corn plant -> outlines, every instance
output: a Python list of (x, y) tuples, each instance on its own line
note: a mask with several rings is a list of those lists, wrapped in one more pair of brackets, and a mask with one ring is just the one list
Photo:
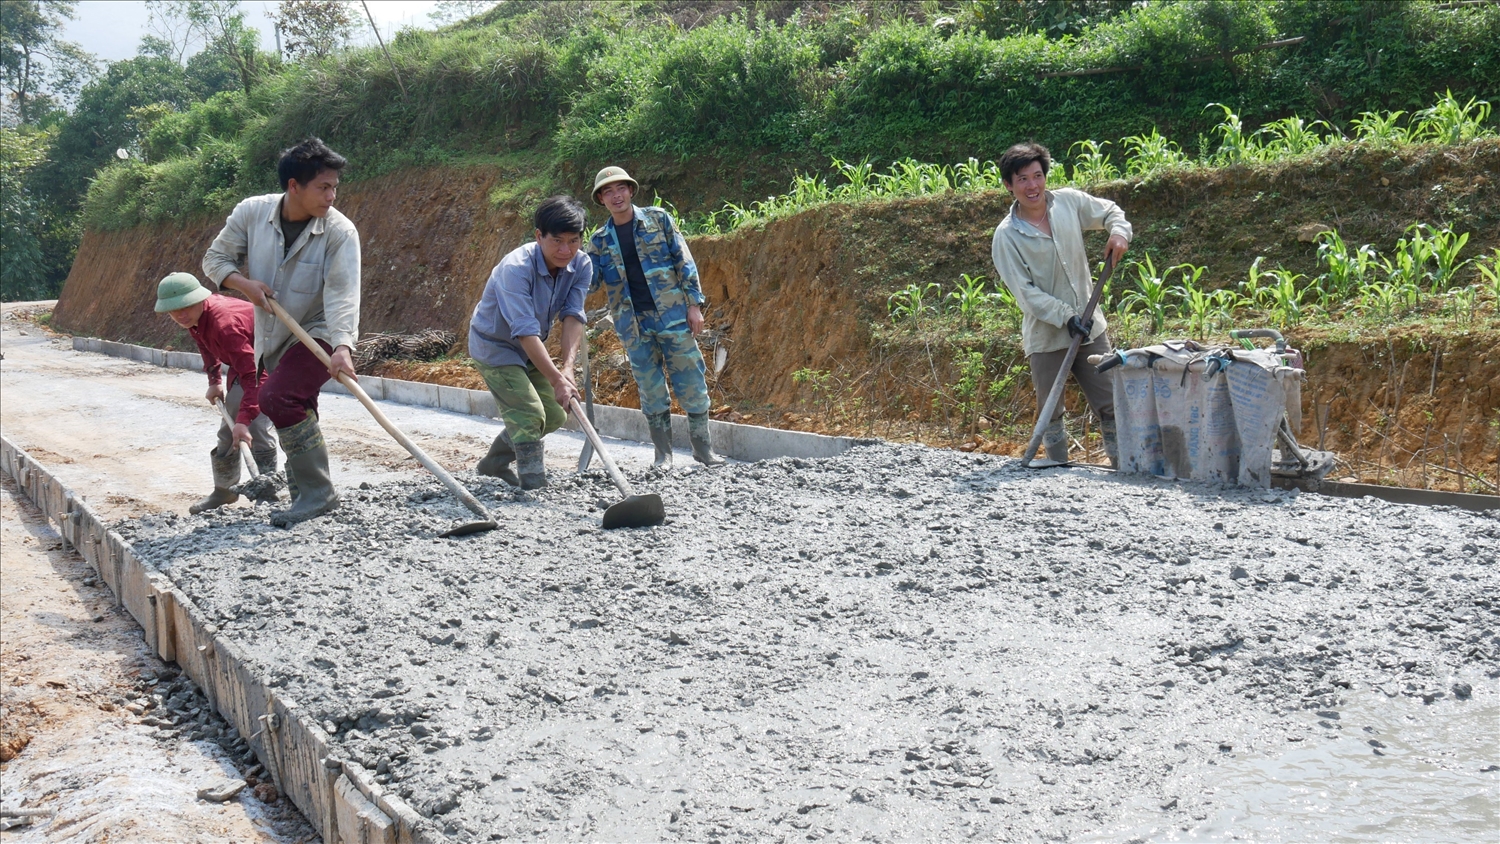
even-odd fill
[(1109, 145), (1109, 142), (1098, 142), (1091, 140), (1085, 140), (1073, 144), (1069, 151), (1080, 148), (1084, 151), (1077, 156), (1077, 160), (1072, 169), (1071, 182), (1078, 185), (1091, 185), (1120, 178), (1119, 172), (1110, 161), (1103, 148)]
[(1014, 333), (1021, 328), (1022, 313), (1014, 294), (1003, 283), (996, 286), (995, 292), (988, 294), (990, 305), (986, 312), (995, 316), (1002, 326)]
[(1432, 257), (1432, 244), (1423, 234), (1422, 228), (1414, 226), (1408, 229), (1409, 237), (1398, 239), (1393, 257), (1381, 257), (1381, 268), (1391, 285), (1400, 291), (1403, 297), (1412, 299), (1411, 308), (1419, 304), (1423, 283), (1431, 278), (1427, 266)]
[(1180, 272), (1180, 282), (1172, 289), (1172, 293), (1177, 297), (1181, 311), (1187, 315), (1191, 334), (1201, 337), (1228, 319), (1234, 295), (1232, 291), (1224, 290), (1209, 291), (1199, 282), (1208, 268), (1185, 263), (1168, 269), (1168, 273)]
[(1472, 98), (1462, 105), (1449, 90), (1433, 107), (1417, 112), (1414, 116), (1417, 126), (1414, 135), (1415, 139), (1443, 144), (1461, 144), (1491, 133), (1484, 125), (1488, 120), (1491, 110), (1490, 103)]
[(1401, 117), (1405, 115), (1404, 110), (1382, 114), (1375, 112), (1364, 112), (1352, 122), (1358, 141), (1376, 147), (1383, 148), (1413, 143), (1413, 128), (1399, 125)]
[(1148, 253), (1143, 262), (1136, 262), (1132, 265), (1136, 275), (1135, 281), (1136, 289), (1125, 292), (1120, 299), (1120, 307), (1123, 312), (1129, 313), (1138, 309), (1150, 318), (1152, 334), (1160, 331), (1167, 318), (1167, 305), (1170, 294), (1165, 278), (1158, 273), (1151, 258)]
[(909, 318), (914, 326), (918, 324), (922, 315), (933, 309), (928, 299), (937, 300), (941, 293), (940, 285), (934, 282), (923, 284), (914, 282), (888, 296), (888, 311), (893, 322)]
[(1220, 147), (1212, 157), (1213, 161), (1222, 164), (1248, 163), (1260, 160), (1263, 156), (1263, 151), (1255, 137), (1255, 133), (1247, 133), (1242, 120), (1229, 106), (1219, 103), (1210, 103), (1204, 110), (1217, 107), (1224, 111), (1225, 119), (1212, 130), (1220, 136)]
[(950, 309), (957, 312), (970, 327), (978, 323), (982, 311), (988, 300), (988, 295), (985, 291), (986, 283), (984, 276), (971, 276), (965, 273), (961, 277), (954, 290), (947, 295), (944, 301), (950, 304)]
[(1491, 297), (1495, 301), (1497, 309), (1500, 309), (1500, 248), (1496, 248), (1490, 256), (1476, 259), (1474, 264), (1485, 286), (1489, 290)]
[(838, 186), (834, 191), (837, 198), (844, 201), (862, 199), (872, 196), (872, 181), (873, 169), (868, 156), (857, 163), (848, 163), (836, 158), (832, 159), (832, 165), (846, 180), (844, 184)]
[(1121, 140), (1127, 151), (1126, 176), (1144, 177), (1153, 173), (1179, 165), (1186, 161), (1186, 157), (1177, 144), (1162, 136), (1154, 126), (1149, 135), (1144, 134), (1127, 137)]
[(1274, 282), (1267, 290), (1268, 317), (1280, 327), (1284, 328), (1300, 324), (1307, 304), (1306, 300), (1313, 291), (1306, 287), (1299, 287), (1298, 282), (1306, 277), (1302, 274), (1293, 272), (1284, 268), (1278, 267), (1269, 272)]
[(1458, 261), (1458, 257), (1470, 237), (1469, 233), (1456, 233), (1449, 229), (1440, 229), (1420, 224), (1414, 228), (1420, 230), (1425, 229), (1427, 233), (1426, 239), (1434, 265), (1434, 269), (1431, 274), (1433, 292), (1439, 294), (1446, 292), (1452, 284), (1460, 270), (1470, 263), (1472, 259)]
[(1260, 267), (1264, 256), (1257, 256), (1248, 269), (1247, 277), (1239, 283), (1239, 294), (1234, 308), (1243, 308), (1251, 310), (1262, 310), (1268, 302), (1269, 291), (1262, 283), (1268, 278), (1274, 275), (1269, 271), (1262, 271)]
[(1362, 286), (1360, 294), (1361, 308), (1367, 313), (1382, 319), (1388, 319), (1416, 307), (1420, 300), (1420, 289), (1414, 284), (1387, 279), (1381, 280), (1377, 279)]
[(987, 161), (982, 164), (975, 157), (971, 157), (965, 162), (961, 163), (954, 168), (955, 187), (961, 191), (980, 191), (998, 189), (1004, 185), (999, 167), (994, 161)]
[(1337, 230), (1331, 229), (1317, 235), (1317, 253), (1319, 261), (1327, 266), (1328, 270), (1320, 279), (1318, 287), (1322, 295), (1321, 305), (1326, 311), (1332, 304), (1344, 302), (1355, 295), (1377, 265), (1377, 254), (1371, 245), (1367, 244), (1361, 246), (1351, 252)]
[(1479, 288), (1478, 284), (1469, 286), (1453, 288), (1445, 294), (1446, 304), (1444, 309), (1455, 323), (1472, 323), (1476, 317)]
[(1315, 151), (1330, 143), (1316, 130), (1319, 125), (1331, 132), (1332, 128), (1327, 122), (1320, 120), (1306, 122), (1300, 117), (1292, 116), (1271, 122), (1259, 130), (1256, 134), (1265, 134), (1271, 139), (1262, 146), (1261, 155), (1267, 159), (1300, 155)]

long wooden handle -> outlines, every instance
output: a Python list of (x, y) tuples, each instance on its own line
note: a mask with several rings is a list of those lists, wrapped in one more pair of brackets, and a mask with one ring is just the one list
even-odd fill
[[(464, 487), (404, 434), (381, 410), (358, 384), (356, 380), (341, 371), (337, 380), (360, 401), (372, 416), (392, 437), (437, 478), (475, 514), (489, 521), (494, 521), (484, 506)], [(331, 364), (330, 356), (275, 300), (267, 297), (272, 312), (326, 366)]]
[[(580, 349), (582, 357), (582, 370), (584, 379), (585, 401), (588, 419), (592, 422), (594, 417), (590, 353), (590, 346), (586, 329), (580, 339)], [(580, 452), (577, 471), (581, 473), (587, 469), (591, 462), (594, 450), (592, 442), (586, 441)]]
[[(259, 476), (258, 468), (248, 445), (241, 441), (237, 443), (239, 453), (252, 479)], [(230, 416), (224, 403), (221, 399), (216, 399), (214, 403), (226, 424), (228, 424), (232, 432), (235, 423), (234, 419)]]
[[(1080, 336), (1074, 336), (1043, 407), (1039, 415), (1031, 438), (1020, 462), (1023, 467), (1028, 467), (1039, 449), (1045, 434), (1045, 430), (1062, 397), (1066, 380), (1084, 338)], [(1114, 268), (1114, 262), (1106, 260), (1104, 270), (1094, 288), (1083, 313), (1086, 320), (1091, 320)]]
[(570, 399), (570, 408), (585, 434), (604, 464), (610, 477), (622, 494), (627, 497), (635, 495), (633, 489), (623, 475), (618, 469), (604, 448), (597, 433), (585, 414), (576, 397)]

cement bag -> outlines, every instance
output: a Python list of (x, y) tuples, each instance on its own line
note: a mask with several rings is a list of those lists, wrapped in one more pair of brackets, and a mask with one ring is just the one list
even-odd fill
[(1172, 344), (1122, 352), (1126, 362), (1112, 371), (1121, 472), (1268, 488), (1276, 431), (1286, 410), (1289, 386), (1300, 386), (1301, 371), (1283, 366), (1272, 352), (1229, 349), (1188, 349)]

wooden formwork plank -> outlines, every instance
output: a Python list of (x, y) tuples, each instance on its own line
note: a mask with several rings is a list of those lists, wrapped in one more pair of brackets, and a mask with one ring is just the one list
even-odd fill
[(116, 605), (121, 606), (120, 563), (126, 544), (122, 537), (116, 531), (107, 530), (104, 535), (100, 563), (98, 567), (101, 578), (113, 593)]
[(337, 826), (341, 844), (396, 844), (396, 830), (393, 821), (361, 792), (348, 776), (338, 776), (335, 783)]
[(283, 794), (287, 795), (321, 834), (325, 842), (338, 842), (334, 781), (340, 772), (328, 766), (329, 753), (326, 734), (297, 708), (290, 699), (273, 696), (271, 704), (277, 728), (271, 733), (271, 755), (280, 771), (278, 786)]
[(418, 838), (417, 827), (421, 820), (420, 816), (398, 796), (387, 791), (381, 786), (370, 781), (365, 770), (356, 763), (345, 760), (343, 767), (345, 777), (363, 796), (374, 804), (391, 822), (394, 844), (414, 844), (424, 839)]
[(158, 650), (155, 594), (148, 576), (148, 569), (135, 554), (132, 547), (127, 543), (122, 546), (118, 564), (119, 578), (118, 598), (120, 602), (141, 627), (148, 647), (154, 651)]
[(158, 655), (163, 661), (177, 662), (177, 637), (175, 629), (176, 612), (175, 595), (171, 582), (164, 577), (159, 577), (155, 583), (156, 594), (157, 648)]
[(204, 631), (203, 626), (198, 620), (196, 607), (180, 590), (173, 588), (170, 601), (173, 615), (174, 648), (178, 665), (208, 696), (212, 694), (212, 676), (207, 655), (208, 648), (212, 646), (212, 634)]
[(262, 729), (265, 725), (264, 716), (271, 711), (271, 692), (247, 665), (247, 661), (237, 645), (221, 634), (214, 637), (213, 644), (217, 654), (217, 664), (219, 669), (216, 673), (218, 710), (248, 741), (258, 757), (265, 759), (266, 736)]

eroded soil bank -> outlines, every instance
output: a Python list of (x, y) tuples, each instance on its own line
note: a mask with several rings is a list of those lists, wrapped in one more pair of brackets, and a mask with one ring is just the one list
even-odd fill
[[(511, 838), (642, 840), (899, 840), (1217, 837), (1250, 831), (1265, 839), (1487, 838), (1500, 820), (1500, 643), (1496, 636), (1500, 515), (1283, 493), (1140, 482), (1083, 469), (1024, 471), (1013, 460), (901, 446), (871, 446), (825, 461), (786, 461), (635, 476), (637, 486), (663, 493), (671, 519), (661, 528), (602, 533), (597, 508), (615, 498), (603, 476), (563, 477), (534, 497), (470, 475), (461, 478), (494, 508), (504, 529), (458, 541), (436, 539), (437, 529), (466, 516), (434, 483), (416, 479), (348, 490), (340, 512), (287, 531), (266, 527), (265, 513), (242, 508), (204, 517), (154, 516), (119, 526), (142, 556), (168, 573), (278, 686), (317, 716), (343, 756), (360, 762), (429, 818), (431, 834), (457, 841)], [(1360, 789), (1324, 789), (1317, 810), (1269, 812), (1262, 804), (1328, 759)]]

